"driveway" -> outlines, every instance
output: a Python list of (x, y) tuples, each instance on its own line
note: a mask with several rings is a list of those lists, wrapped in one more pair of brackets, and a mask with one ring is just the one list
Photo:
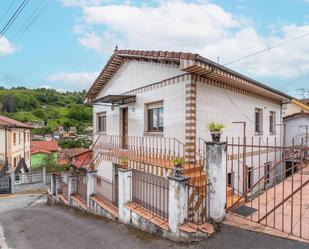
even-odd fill
[(0, 198), (0, 249), (12, 249), (10, 248), (23, 249), (95, 249), (99, 248), (114, 249), (134, 249), (145, 248), (149, 249), (170, 248), (183, 248), (240, 249), (246, 249), (250, 248), (255, 249), (273, 248), (288, 249), (296, 248), (301, 249), (305, 248), (309, 249), (309, 244), (275, 237), (259, 233), (252, 232), (224, 225), (219, 233), (209, 239), (194, 243), (178, 243), (152, 236), (146, 233), (137, 230), (125, 225), (102, 218), (84, 213), (70, 208), (46, 205), (45, 196), (35, 195), (26, 195), (7, 198)]

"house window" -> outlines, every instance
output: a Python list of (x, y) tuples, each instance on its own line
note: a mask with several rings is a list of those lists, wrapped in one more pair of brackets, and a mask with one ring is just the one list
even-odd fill
[(260, 134), (262, 134), (263, 130), (263, 113), (262, 109), (256, 108), (255, 111), (255, 133)]
[(102, 112), (104, 113), (98, 113), (97, 116), (97, 132), (106, 132), (106, 112)]
[(17, 163), (17, 159), (18, 158), (14, 157), (14, 167), (16, 167)]
[(267, 162), (269, 163), (265, 163), (264, 166), (264, 181), (265, 185), (269, 184), (270, 180), (270, 174), (271, 162)]
[(13, 144), (16, 145), (16, 133), (13, 133)]
[(272, 111), (271, 110), (269, 117), (269, 131), (271, 134), (275, 134), (276, 132), (276, 113)]
[(248, 184), (247, 186), (249, 191), (251, 191), (250, 188), (251, 190), (253, 179), (253, 175), (254, 171), (252, 167), (248, 168), (247, 175), (248, 173)]
[(19, 144), (21, 144), (21, 134), (19, 132), (18, 136), (19, 134)]
[(163, 114), (164, 114), (163, 102), (156, 102), (158, 103), (147, 104), (147, 128), (149, 132), (162, 132), (164, 128)]

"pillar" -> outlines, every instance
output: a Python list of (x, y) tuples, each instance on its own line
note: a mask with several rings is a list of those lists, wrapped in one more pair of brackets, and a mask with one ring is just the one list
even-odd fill
[(171, 232), (175, 234), (177, 236), (179, 233), (179, 229), (180, 227), (184, 222), (187, 217), (188, 213), (188, 182), (189, 178), (185, 176), (177, 177), (173, 176), (169, 176), (168, 178), (169, 182), (169, 204), (168, 209), (169, 217), (168, 221)]
[(97, 171), (95, 170), (91, 170), (93, 171), (88, 171), (87, 174), (87, 205), (88, 209), (92, 208), (90, 206), (90, 199), (91, 195), (93, 195), (95, 190), (96, 178)]
[(132, 169), (124, 169), (120, 168), (118, 172), (118, 202), (119, 220), (124, 223), (128, 224), (130, 221), (130, 211), (124, 208), (125, 204), (132, 201)]
[(209, 185), (207, 203), (209, 208), (208, 217), (211, 220), (217, 223), (221, 222), (225, 218), (226, 214), (226, 173), (226, 142), (206, 142), (206, 149), (207, 153), (206, 164), (206, 181)]

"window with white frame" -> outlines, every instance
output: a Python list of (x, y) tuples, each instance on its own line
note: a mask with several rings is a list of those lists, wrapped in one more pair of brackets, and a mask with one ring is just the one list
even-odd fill
[(269, 120), (269, 130), (270, 134), (275, 134), (276, 132), (276, 113), (274, 111), (270, 111)]
[(255, 111), (255, 133), (260, 134), (262, 134), (263, 130), (263, 110), (259, 108), (256, 108)]
[(97, 132), (106, 132), (106, 112), (100, 112), (102, 113), (98, 113), (97, 116)]
[(150, 132), (163, 132), (164, 128), (164, 112), (163, 101), (161, 101), (159, 102), (147, 104), (147, 131)]

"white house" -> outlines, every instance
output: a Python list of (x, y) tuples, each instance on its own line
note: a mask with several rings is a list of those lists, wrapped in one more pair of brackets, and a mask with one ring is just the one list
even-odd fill
[(286, 143), (288, 146), (304, 144), (303, 145), (309, 146), (309, 113), (308, 113), (301, 111), (302, 112), (295, 113), (285, 117), (284, 119), (284, 123), (286, 127)]
[[(281, 143), (282, 117), (282, 104), (290, 102), (290, 97), (285, 94), (196, 54), (174, 52), (156, 51), (116, 50), (90, 88), (84, 103), (93, 104), (94, 141), (103, 141), (104, 146), (94, 146), (95, 154), (102, 150), (106, 152), (98, 163), (98, 172), (106, 177), (113, 177), (113, 165), (116, 161), (115, 155), (128, 157), (132, 167), (165, 176), (171, 172), (162, 170), (171, 166), (167, 161), (177, 157), (183, 157), (188, 162), (204, 155), (204, 141), (212, 140), (206, 126), (211, 122), (223, 123), (225, 127), (221, 140), (225, 141), (227, 136), (231, 144), (231, 138), (242, 141), (245, 133), (247, 144), (253, 139), (256, 143)], [(233, 176), (240, 178), (243, 173), (231, 173), (232, 169), (229, 165), (230, 182)], [(267, 163), (272, 161), (271, 157), (276, 153), (267, 153)], [(148, 164), (159, 165), (159, 169), (149, 169)], [(192, 171), (188, 170), (186, 174), (192, 178)], [(230, 158), (233, 162), (233, 152), (229, 151)], [(253, 174), (248, 177), (255, 179), (259, 176)], [(239, 158), (246, 157), (243, 153)], [(146, 161), (147, 166), (141, 166)], [(263, 175), (264, 169), (259, 169)], [(266, 159), (262, 159), (264, 165)]]

